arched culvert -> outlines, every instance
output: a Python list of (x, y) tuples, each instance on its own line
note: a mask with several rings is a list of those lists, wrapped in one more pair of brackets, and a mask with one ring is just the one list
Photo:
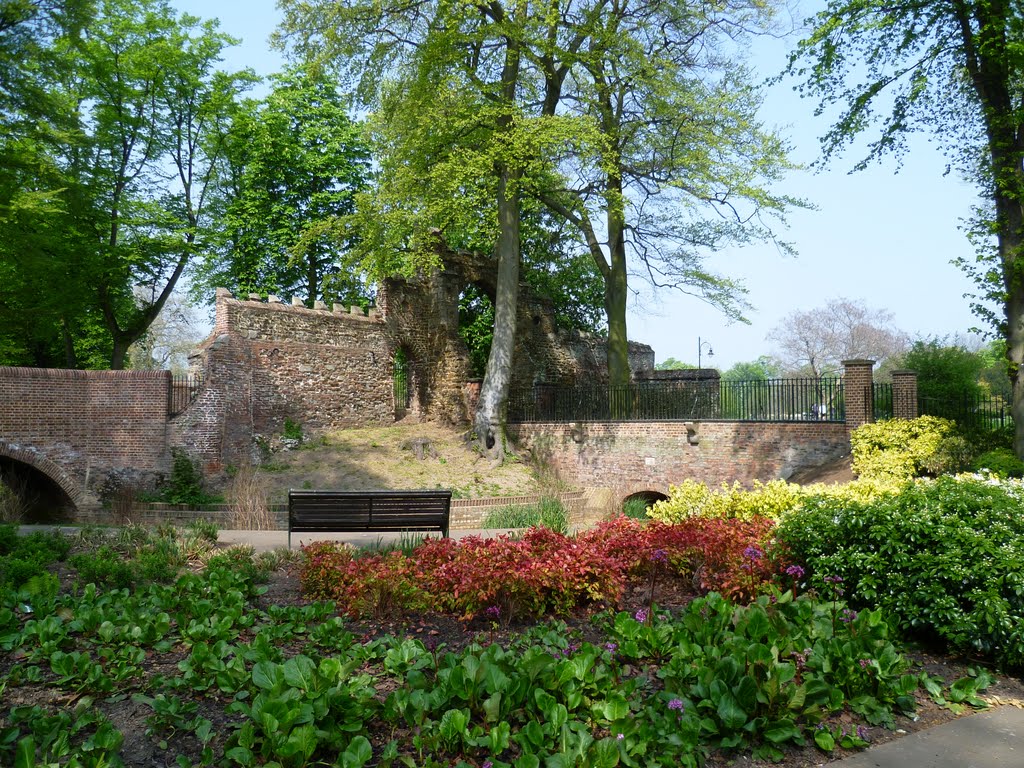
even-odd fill
[(59, 483), (35, 466), (19, 461), (8, 456), (0, 456), (0, 510), (0, 517), (25, 524), (50, 524), (73, 521), (76, 516), (76, 505), (73, 499)]
[(668, 500), (668, 495), (658, 491), (648, 490), (633, 493), (623, 499), (622, 504), (623, 512), (629, 516), (634, 517), (646, 517), (646, 511), (658, 501)]

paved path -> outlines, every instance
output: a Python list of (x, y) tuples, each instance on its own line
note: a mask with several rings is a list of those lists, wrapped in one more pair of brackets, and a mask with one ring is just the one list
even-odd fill
[(968, 716), (873, 747), (852, 757), (829, 764), (828, 768), (1024, 768), (1024, 709), (1006, 706)]

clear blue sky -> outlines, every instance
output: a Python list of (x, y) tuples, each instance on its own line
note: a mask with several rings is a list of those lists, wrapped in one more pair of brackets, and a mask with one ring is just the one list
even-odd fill
[[(713, 366), (722, 368), (772, 352), (764, 337), (788, 314), (821, 306), (831, 298), (843, 297), (893, 312), (895, 325), (910, 334), (924, 336), (962, 334), (981, 322), (972, 315), (963, 293), (973, 291), (971, 281), (949, 262), (958, 257), (972, 257), (972, 250), (959, 228), (976, 200), (976, 190), (953, 175), (943, 176), (945, 162), (925, 136), (915, 138), (898, 174), (893, 160), (852, 175), (847, 172), (861, 156), (854, 149), (823, 172), (795, 172), (779, 190), (814, 203), (818, 210), (793, 212), (783, 238), (793, 243), (800, 255), (785, 258), (770, 244), (715, 253), (709, 264), (714, 270), (745, 281), (754, 310), (748, 315), (752, 324), (727, 323), (723, 316), (697, 299), (672, 292), (644, 296), (630, 308), (629, 338), (652, 345), (658, 362), (670, 357), (696, 364), (698, 336), (714, 348)], [(172, 0), (176, 8), (204, 18), (218, 18), (224, 31), (244, 41), (226, 53), (225, 69), (248, 67), (265, 76), (282, 67), (281, 54), (270, 50), (267, 41), (280, 16), (273, 0)], [(828, 124), (813, 115), (815, 104), (792, 93), (792, 83), (784, 83), (770, 90), (761, 118), (768, 125), (779, 127), (791, 138), (794, 160), (807, 165), (818, 158), (818, 138)], [(760, 41), (752, 63), (765, 78), (779, 72), (794, 41)]]

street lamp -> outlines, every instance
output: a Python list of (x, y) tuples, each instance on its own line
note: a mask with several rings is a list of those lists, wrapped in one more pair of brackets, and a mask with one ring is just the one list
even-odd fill
[(701, 341), (700, 337), (698, 337), (698, 371), (702, 370), (702, 366), (701, 364), (703, 348), (707, 346), (707, 353), (709, 358), (713, 357), (714, 354), (709, 341)]

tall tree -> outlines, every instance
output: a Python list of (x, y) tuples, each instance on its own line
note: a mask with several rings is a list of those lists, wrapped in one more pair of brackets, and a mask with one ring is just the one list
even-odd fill
[(738, 0), (709, 4), (680, 4), (663, 0), (595, 0), (565, 4), (560, 15), (551, 14), (544, 45), (533, 49), (544, 78), (544, 113), (573, 115), (595, 130), (589, 141), (570, 143), (560, 158), (563, 173), (559, 186), (540, 191), (541, 200), (573, 226), (604, 280), (609, 346), (609, 378), (612, 384), (626, 384), (630, 378), (626, 316), (630, 273), (657, 287), (677, 289), (700, 297), (738, 320), (747, 306), (743, 284), (709, 270), (705, 255), (722, 248), (775, 237), (772, 221), (779, 225), (787, 208), (801, 202), (772, 193), (768, 186), (789, 169), (784, 141), (757, 121), (761, 92), (741, 63), (741, 45), (750, 33), (765, 29), (771, 19), (773, 4)]
[(842, 369), (842, 361), (848, 359), (871, 359), (879, 363), (905, 352), (910, 343), (906, 334), (894, 327), (892, 314), (884, 310), (869, 309), (863, 302), (840, 298), (828, 301), (824, 306), (809, 310), (793, 312), (766, 336), (776, 344), (776, 357), (786, 372), (818, 378), (822, 376), (839, 374)]
[[(221, 156), (221, 138), (237, 94), (250, 78), (224, 75), (215, 68), (231, 39), (217, 31), (215, 23), (176, 14), (164, 0), (103, 0), (93, 3), (5, 3), (2, 8), (37, 7), (92, 10), (93, 16), (75, 15), (63, 34), (48, 33), (24, 52), (31, 57), (23, 69), (59, 116), (43, 122), (44, 128), (4, 143), (7, 154), (18, 158), (0, 171), (0, 217), (24, 233), (41, 226), (6, 268), (19, 291), (35, 289), (40, 299), (39, 342), (52, 350), (58, 335), (64, 340), (66, 366), (98, 365), (97, 351), (104, 347), (110, 367), (123, 367), (128, 347), (147, 331), (210, 230), (207, 212), (211, 179)], [(35, 122), (27, 97), (13, 103), (4, 117), (13, 125)], [(37, 363), (52, 364), (53, 352), (33, 355)], [(51, 26), (68, 17), (67, 13), (50, 15)], [(53, 285), (50, 291), (37, 290), (47, 280)]]
[(871, 126), (880, 128), (859, 168), (891, 152), (903, 152), (908, 132), (921, 130), (933, 133), (946, 149), (950, 164), (978, 185), (983, 201), (974, 229), (978, 260), (960, 263), (979, 284), (981, 302), (975, 303), (976, 312), (992, 322), (1006, 341), (1013, 395), (1011, 408), (1015, 424), (1015, 451), (1024, 458), (1024, 251), (1024, 28), (1024, 12), (1018, 3), (984, 0), (936, 0), (929, 2), (866, 0), (832, 0), (811, 22), (811, 32), (793, 55), (790, 70), (804, 80), (803, 91), (820, 99), (823, 109), (838, 104), (841, 114), (822, 142), (827, 158), (834, 155)]
[[(457, 247), (466, 238), (494, 250), (497, 262), (497, 289), (494, 301), (494, 332), (474, 423), (481, 449), (495, 461), (503, 458), (502, 411), (510, 385), (520, 267), (520, 204), (524, 176), (536, 156), (534, 132), (522, 109), (522, 89), (526, 86), (523, 32), (536, 9), (526, 0), (470, 5), (402, 1), (388, 5), (362, 0), (297, 2), (286, 0), (283, 33), (302, 55), (314, 53), (334, 59), (344, 73), (357, 81), (364, 104), (375, 109), (381, 157), (381, 188), (369, 206), (378, 225), (405, 223), (376, 239), (371, 231), (367, 242), (390, 242), (397, 246), (372, 265), (375, 273), (414, 269), (430, 260), (433, 241), (438, 237)], [(452, 190), (450, 197), (438, 194), (440, 189)], [(474, 212), (471, 202), (485, 203)]]
[(226, 162), (221, 179), (222, 211), (218, 217), (222, 240), (199, 271), (199, 287), (205, 294), (220, 286), (237, 291), (304, 295), (310, 306), (315, 299), (353, 303), (367, 297), (358, 269), (345, 260), (352, 243), (348, 218), (355, 212), (355, 195), (367, 185), (369, 174), (369, 150), (358, 124), (350, 119), (347, 100), (324, 72), (294, 67), (271, 78), (271, 92), (260, 102), (249, 101), (235, 115), (227, 142)]

